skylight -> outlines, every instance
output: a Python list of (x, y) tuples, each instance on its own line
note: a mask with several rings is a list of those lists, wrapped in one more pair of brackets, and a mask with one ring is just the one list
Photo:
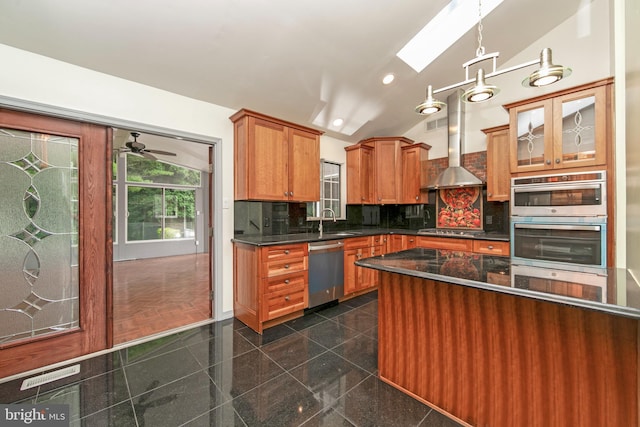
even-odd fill
[[(470, 0), (452, 0), (396, 54), (398, 57), (419, 73), (455, 42), (478, 23), (479, 17), (478, 3)], [(504, 0), (482, 0), (482, 17), (484, 18)]]

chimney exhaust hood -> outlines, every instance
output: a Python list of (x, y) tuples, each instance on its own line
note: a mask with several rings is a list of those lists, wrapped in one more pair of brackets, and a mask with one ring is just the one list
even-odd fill
[(462, 139), (464, 135), (464, 121), (465, 105), (462, 101), (461, 97), (463, 90), (459, 89), (450, 94), (447, 100), (448, 140), (449, 166), (433, 181), (425, 188), (430, 189), (449, 188), (465, 186), (481, 186), (485, 183), (469, 171), (461, 166), (461, 153)]

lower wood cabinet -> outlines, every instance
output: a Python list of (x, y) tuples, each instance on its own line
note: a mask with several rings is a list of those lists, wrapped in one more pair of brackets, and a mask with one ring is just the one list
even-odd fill
[(355, 265), (355, 262), (361, 259), (386, 253), (387, 235), (378, 235), (374, 236), (367, 236), (345, 239), (344, 262), (344, 294), (347, 296), (369, 289), (374, 290), (378, 284), (378, 272), (375, 270), (363, 268)]
[(388, 236), (387, 253), (397, 252), (408, 249), (415, 248), (417, 244), (417, 236), (411, 235), (407, 235), (393, 234)]
[(493, 255), (509, 256), (510, 252), (510, 246), (509, 242), (499, 241), (477, 240), (473, 240), (473, 252), (477, 253)]
[(467, 239), (462, 239), (443, 237), (419, 236), (417, 238), (417, 247), (422, 248), (451, 250), (471, 252), (473, 251), (473, 240)]
[(238, 243), (234, 243), (234, 316), (257, 332), (262, 333), (263, 329), (281, 322), (302, 313), (303, 309), (308, 307), (308, 247), (306, 243), (300, 244), (268, 246), (262, 247)]
[(482, 254), (505, 256), (509, 256), (510, 252), (510, 243), (505, 241), (481, 240), (461, 239), (444, 237), (416, 236), (416, 243), (419, 248), (440, 249), (471, 252)]

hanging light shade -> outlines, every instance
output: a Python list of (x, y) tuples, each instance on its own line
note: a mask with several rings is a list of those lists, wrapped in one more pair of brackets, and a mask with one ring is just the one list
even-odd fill
[(523, 80), (522, 84), (526, 87), (536, 87), (548, 85), (554, 83), (559, 80), (570, 75), (572, 71), (570, 68), (552, 64), (552, 52), (550, 48), (544, 48), (540, 54), (540, 68), (532, 73), (532, 74)]
[(419, 114), (424, 115), (428, 115), (433, 114), (443, 109), (447, 104), (438, 100), (433, 97), (433, 90), (431, 85), (428, 85), (427, 90), (427, 95), (426, 100), (415, 108), (415, 111)]
[(470, 88), (463, 93), (462, 98), (463, 101), (471, 103), (480, 102), (487, 100), (499, 93), (499, 87), (492, 85), (486, 85), (485, 79), (484, 70), (481, 68), (477, 70), (476, 79), (475, 85)]

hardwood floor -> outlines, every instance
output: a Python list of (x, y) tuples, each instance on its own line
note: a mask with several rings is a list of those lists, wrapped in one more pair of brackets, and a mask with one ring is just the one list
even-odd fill
[(114, 300), (114, 344), (118, 344), (211, 318), (211, 301), (209, 297), (209, 253), (114, 262), (113, 296)]

